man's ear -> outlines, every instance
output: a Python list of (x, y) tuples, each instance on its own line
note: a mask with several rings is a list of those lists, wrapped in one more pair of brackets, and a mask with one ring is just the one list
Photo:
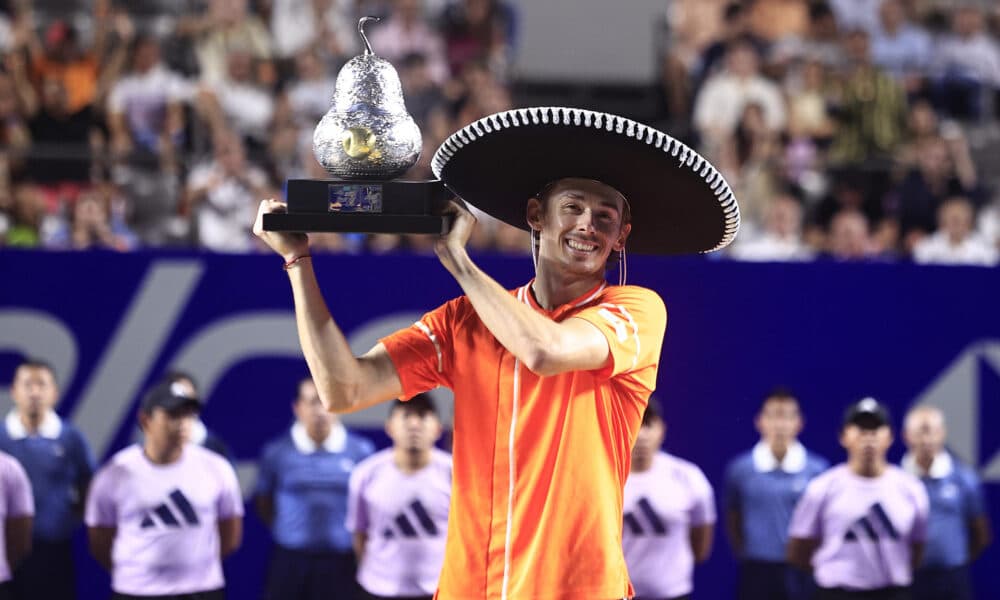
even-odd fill
[(544, 219), (544, 212), (542, 204), (540, 200), (536, 198), (532, 198), (528, 200), (526, 215), (527, 215), (526, 220), (530, 228), (535, 231), (541, 231)]
[(613, 247), (614, 250), (620, 252), (625, 248), (627, 238), (631, 231), (632, 225), (631, 223), (627, 223), (622, 226), (620, 234)]

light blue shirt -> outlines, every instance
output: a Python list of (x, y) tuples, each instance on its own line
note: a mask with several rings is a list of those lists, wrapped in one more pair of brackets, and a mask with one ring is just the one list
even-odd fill
[(723, 505), (726, 512), (735, 511), (741, 515), (744, 550), (743, 559), (776, 562), (784, 562), (786, 558), (786, 547), (791, 514), (810, 480), (830, 467), (828, 461), (808, 451), (798, 442), (790, 447), (781, 463), (775, 459), (769, 447), (761, 441), (750, 451), (739, 456), (730, 463), (726, 472), (723, 496)]
[(930, 502), (930, 512), (927, 538), (922, 566), (953, 568), (969, 562), (969, 525), (971, 521), (985, 514), (985, 502), (980, 481), (975, 471), (945, 451), (936, 456), (928, 472), (923, 474), (910, 454), (905, 455), (902, 462), (903, 468), (920, 479), (924, 483)]

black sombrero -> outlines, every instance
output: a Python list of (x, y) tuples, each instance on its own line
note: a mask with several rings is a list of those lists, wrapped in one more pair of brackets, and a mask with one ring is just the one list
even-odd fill
[(511, 110), (487, 116), (459, 130), (442, 143), (432, 159), (432, 171), (458, 196), (489, 215), (526, 230), (526, 205), (547, 183), (569, 177), (595, 179), (622, 192), (631, 207), (633, 228), (628, 240), (628, 251), (647, 254), (678, 254), (707, 252), (723, 248), (734, 239), (740, 221), (738, 205), (727, 182), (710, 163), (686, 145), (657, 130), (620, 116), (574, 108), (541, 107)]

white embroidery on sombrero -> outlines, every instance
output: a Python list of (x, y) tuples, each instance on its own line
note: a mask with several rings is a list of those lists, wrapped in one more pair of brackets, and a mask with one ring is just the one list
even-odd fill
[(731, 188), (719, 171), (699, 154), (683, 143), (660, 131), (632, 120), (606, 113), (582, 109), (559, 107), (531, 107), (511, 110), (490, 115), (464, 127), (447, 138), (438, 149), (432, 159), (432, 169), (435, 176), (440, 178), (445, 166), (459, 149), (492, 132), (517, 127), (552, 123), (557, 125), (578, 126), (622, 134), (660, 150), (678, 160), (678, 164), (698, 175), (714, 193), (723, 213), (724, 234), (717, 244), (704, 252), (719, 250), (728, 245), (734, 238), (740, 223), (740, 212)]

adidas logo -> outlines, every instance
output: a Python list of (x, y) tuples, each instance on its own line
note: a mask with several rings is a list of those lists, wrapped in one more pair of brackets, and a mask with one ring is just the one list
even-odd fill
[[(625, 513), (623, 519), (625, 525), (633, 535), (641, 536), (645, 535), (664, 536), (668, 533), (668, 528), (655, 511), (647, 498), (643, 497), (637, 503), (638, 510), (634, 512), (630, 511)], [(642, 522), (645, 521), (645, 528)]]
[[(405, 509), (394, 518), (394, 522), (399, 535), (405, 538), (417, 538), (422, 536), (435, 537), (439, 535), (439, 531), (426, 509), (419, 500), (415, 500), (408, 505), (409, 511)], [(394, 538), (398, 533), (391, 527), (387, 527), (383, 532), (384, 538)], [(411, 512), (416, 524), (410, 518), (408, 512)], [(423, 531), (418, 531), (417, 526)]]
[(876, 503), (869, 508), (866, 515), (857, 520), (848, 530), (844, 537), (845, 541), (856, 542), (863, 537), (876, 542), (881, 538), (886, 537), (896, 540), (901, 539), (898, 532), (880, 503)]
[(173, 508), (166, 501), (150, 511), (147, 511), (140, 525), (143, 529), (155, 527), (157, 518), (165, 527), (178, 528), (183, 526), (181, 519), (188, 525), (194, 526), (200, 523), (196, 511), (182, 492), (178, 488), (169, 494), (168, 499), (173, 504)]

